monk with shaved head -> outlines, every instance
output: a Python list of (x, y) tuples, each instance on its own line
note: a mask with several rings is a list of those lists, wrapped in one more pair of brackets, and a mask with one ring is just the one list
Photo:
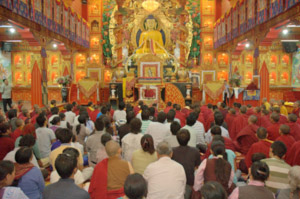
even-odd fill
[(256, 125), (257, 119), (258, 118), (254, 115), (251, 115), (248, 119), (248, 125), (243, 128), (238, 134), (236, 137), (235, 142), (234, 142), (236, 147), (238, 151), (245, 155), (246, 155), (252, 144), (258, 141), (258, 139), (256, 136), (257, 129), (260, 128)]
[(134, 173), (132, 167), (130, 163), (121, 159), (121, 149), (119, 144), (112, 140), (105, 143), (105, 149), (108, 157), (97, 164), (94, 170), (91, 180), (89, 190), (90, 195), (92, 199), (96, 199), (101, 198), (101, 199), (116, 198), (124, 196), (123, 186), (128, 175)]

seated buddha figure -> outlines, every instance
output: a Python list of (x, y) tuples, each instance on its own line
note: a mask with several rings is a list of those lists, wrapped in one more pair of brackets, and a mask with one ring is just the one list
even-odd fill
[(146, 31), (145, 31), (141, 33), (138, 46), (140, 46), (140, 48), (135, 52), (138, 54), (142, 54), (151, 53), (152, 51), (150, 48), (151, 44), (152, 45), (153, 51), (155, 54), (165, 54), (165, 51), (163, 50), (164, 46), (164, 44), (161, 32), (157, 30), (157, 22), (153, 15), (149, 15), (145, 21), (144, 23)]

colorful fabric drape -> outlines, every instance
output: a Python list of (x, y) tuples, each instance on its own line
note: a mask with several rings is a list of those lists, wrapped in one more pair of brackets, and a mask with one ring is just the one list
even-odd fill
[(269, 72), (267, 66), (265, 62), (263, 62), (260, 72), (261, 88), (261, 94), (260, 92), (261, 98), (260, 97), (261, 101), (263, 98), (267, 98), (268, 101), (269, 99), (269, 77), (270, 79), (269, 75)]
[(37, 62), (35, 62), (32, 70), (31, 79), (31, 105), (32, 105), (36, 104), (40, 106), (44, 105), (42, 103), (42, 78), (40, 70), (38, 66)]
[(185, 107), (185, 100), (181, 92), (176, 86), (171, 83), (167, 83), (165, 86), (165, 101), (167, 102), (171, 101), (174, 105), (174, 103), (179, 104), (182, 106), (180, 107)]
[(221, 44), (221, 33), (222, 35), (221, 28), (220, 19), (218, 19), (216, 23), (217, 31), (217, 41), (219, 47)]
[(93, 80), (80, 80), (78, 83), (79, 90), (83, 93), (86, 98), (89, 98), (93, 93), (97, 91), (98, 86), (98, 82)]
[(238, 25), (238, 11), (239, 11), (238, 7), (239, 5), (239, 1), (237, 1), (237, 3), (233, 6), (232, 11), (232, 39), (237, 37), (238, 35), (239, 30)]
[(42, 5), (40, 0), (31, 0), (32, 10), (33, 13), (32, 14), (33, 21), (34, 21), (39, 24), (41, 25), (43, 24), (42, 11)]
[(247, 30), (249, 30), (255, 26), (255, 1), (253, 0), (247, 0)]
[(214, 25), (214, 48), (217, 48), (218, 46), (218, 41), (217, 37), (218, 35), (216, 23)]
[(18, 9), (18, 14), (26, 18), (29, 18), (29, 13), (28, 0), (19, 0), (17, 5)]
[(286, 0), (286, 9), (288, 9), (292, 7), (296, 4), (299, 3), (299, 0)]
[(0, 0), (0, 5), (5, 7), (11, 10), (12, 10), (12, 4), (10, 0)]
[(239, 33), (240, 35), (246, 32), (247, 25), (246, 20), (246, 9), (245, 0), (241, 0), (239, 4)]
[(226, 24), (224, 16), (222, 17), (221, 18), (221, 23), (220, 21), (221, 31), (221, 36), (220, 43), (222, 46), (225, 42), (226, 44)]
[(82, 44), (82, 20), (81, 16), (77, 15), (77, 21), (76, 19), (77, 25), (76, 36), (76, 40), (78, 44)]
[(224, 91), (225, 87), (223, 82), (209, 82), (203, 85), (203, 89), (207, 95), (209, 95), (212, 99), (216, 99), (219, 98), (219, 97), (222, 93)]

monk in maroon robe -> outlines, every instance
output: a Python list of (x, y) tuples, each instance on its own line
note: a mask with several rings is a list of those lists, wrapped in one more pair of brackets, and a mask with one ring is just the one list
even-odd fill
[(274, 107), (273, 109), (273, 113), (274, 112), (278, 114), (279, 114), (280, 118), (278, 123), (281, 124), (285, 124), (289, 121), (288, 120), (286, 116), (281, 114), (280, 109), (280, 107)]
[(256, 125), (257, 119), (257, 117), (253, 115), (251, 115), (248, 120), (248, 125), (240, 131), (236, 137), (236, 139), (234, 142), (236, 149), (244, 155), (246, 155), (252, 144), (258, 142), (258, 138), (256, 137), (256, 133), (259, 127)]
[(257, 124), (256, 122), (257, 126), (261, 126), (261, 109), (258, 105), (258, 107), (256, 107), (254, 108), (254, 112), (253, 116), (254, 114), (257, 118)]
[(144, 97), (147, 98), (155, 98), (155, 93), (154, 89), (151, 89), (148, 85), (144, 91)]
[(262, 113), (261, 121), (261, 125), (259, 126), (266, 128), (266, 129), (273, 124), (271, 123), (270, 118), (269, 111), (265, 110), (263, 110)]
[(248, 104), (247, 106), (247, 110), (246, 114), (249, 116), (254, 114), (254, 111), (252, 105)]
[(175, 118), (179, 119), (180, 121), (181, 127), (185, 126), (186, 122), (186, 120), (185, 116), (181, 111), (181, 105), (177, 104), (176, 107), (176, 112), (175, 110), (176, 113)]
[(206, 118), (213, 112), (212, 109), (212, 104), (205, 105), (205, 101), (204, 103), (202, 100), (200, 109), (204, 116), (204, 118)]
[(226, 115), (225, 122), (227, 123), (228, 129), (229, 135), (232, 130), (232, 124), (235, 118), (237, 117), (236, 112), (234, 108), (232, 108), (228, 111), (230, 112)]
[(247, 110), (246, 106), (242, 106), (240, 109), (240, 115), (239, 115), (233, 120), (232, 124), (232, 128), (230, 134), (231, 139), (234, 140), (236, 139), (236, 137), (241, 131), (244, 128), (248, 125), (248, 115), (246, 115)]
[(138, 105), (134, 107), (133, 112), (134, 110), (135, 116), (141, 111), (141, 108), (143, 105), (144, 104), (143, 101), (140, 100), (138, 103)]
[(246, 88), (246, 90), (258, 90), (258, 88), (256, 84), (252, 81)]
[(287, 124), (290, 128), (290, 135), (293, 136), (296, 141), (299, 141), (300, 139), (300, 125), (296, 123), (297, 119), (297, 116), (294, 114), (289, 114), (288, 119), (289, 122)]
[(279, 123), (279, 114), (275, 113), (272, 113), (270, 117), (270, 122), (271, 120), (272, 125), (267, 128), (268, 138), (270, 140), (274, 141), (280, 136), (279, 133), (280, 124)]
[(205, 122), (204, 127), (206, 132), (210, 129), (211, 125), (212, 122), (213, 124), (214, 120), (214, 112), (211, 112), (207, 118)]
[(291, 148), (289, 153), (287, 155), (286, 162), (292, 166), (299, 165), (300, 167), (300, 141), (298, 141), (294, 143)]
[(259, 141), (253, 144), (252, 145), (247, 153), (246, 158), (245, 156), (245, 161), (248, 169), (249, 168), (250, 168), (252, 164), (252, 155), (255, 153), (261, 153), (265, 154), (268, 159), (269, 157), (269, 155), (270, 147), (273, 142), (273, 141), (268, 140), (267, 137), (268, 134), (266, 129), (262, 127), (260, 127), (257, 131), (256, 135), (259, 140)]
[(285, 144), (287, 149), (287, 153), (285, 154), (288, 154), (290, 150), (292, 145), (295, 143), (295, 139), (290, 135), (290, 127), (287, 125), (281, 125), (279, 131), (280, 136), (275, 140), (277, 141), (281, 141)]

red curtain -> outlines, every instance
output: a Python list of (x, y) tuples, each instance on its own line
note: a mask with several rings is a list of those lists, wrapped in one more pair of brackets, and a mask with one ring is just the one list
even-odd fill
[(38, 66), (37, 62), (35, 62), (32, 71), (31, 88), (31, 101), (32, 107), (35, 104), (42, 106), (42, 78), (40, 70)]
[(260, 98), (260, 102), (261, 102), (263, 98), (267, 98), (268, 102), (269, 100), (269, 72), (267, 68), (267, 66), (265, 62), (264, 61), (260, 71), (260, 78), (261, 86), (260, 91), (261, 89)]

